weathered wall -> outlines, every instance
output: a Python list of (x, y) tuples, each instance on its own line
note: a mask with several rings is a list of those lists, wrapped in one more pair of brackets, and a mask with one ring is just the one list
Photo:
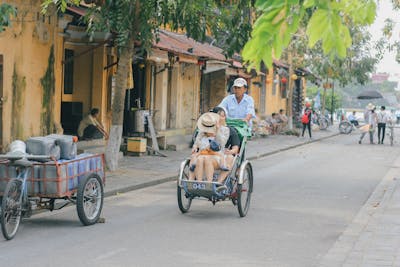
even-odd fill
[(157, 64), (155, 70), (155, 78), (153, 75), (153, 83), (155, 83), (154, 94), (154, 125), (157, 130), (166, 130), (167, 112), (167, 91), (168, 77), (168, 73), (167, 69), (164, 69), (164, 65)]
[(59, 110), (50, 105), (42, 105), (43, 101), (42, 96), (47, 95), (45, 101), (49, 101), (54, 103), (56, 96), (55, 88), (59, 82), (59, 75), (55, 74), (55, 65), (51, 66), (55, 55), (58, 54), (57, 45), (51, 55), (51, 49), (58, 39), (56, 23), (58, 18), (53, 13), (43, 16), (40, 12), (40, 0), (22, 1), (5, 1), (17, 6), (18, 10), (18, 14), (17, 18), (13, 19), (13, 24), (4, 32), (0, 34), (0, 53), (4, 58), (4, 105), (2, 117), (3, 121), (3, 140), (0, 141), (6, 145), (16, 138), (26, 139), (27, 137), (40, 134), (51, 124), (53, 125), (56, 117), (59, 116)]
[(253, 78), (249, 84), (248, 94), (253, 97), (254, 101), (255, 108), (258, 112), (258, 114), (260, 110), (261, 96), (261, 76), (256, 76), (258, 77)]
[(203, 76), (203, 88), (201, 97), (202, 101), (202, 113), (203, 113), (218, 105), (222, 100), (228, 93), (226, 87), (226, 81), (225, 70), (218, 71), (212, 72)]
[(180, 102), (175, 103), (182, 103), (179, 105), (178, 115), (177, 128), (185, 128), (189, 134), (192, 131), (199, 115), (199, 95), (201, 74), (199, 66), (195, 64), (190, 64), (184, 63), (180, 65), (180, 72), (181, 84), (179, 88), (180, 94)]

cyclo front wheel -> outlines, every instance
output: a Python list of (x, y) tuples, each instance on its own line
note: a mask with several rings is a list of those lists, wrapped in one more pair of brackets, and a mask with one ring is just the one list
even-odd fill
[(14, 178), (10, 180), (7, 185), (4, 193), (2, 202), (1, 219), (1, 225), (2, 233), (5, 239), (10, 240), (15, 236), (18, 230), (21, 219), (22, 213), (22, 191), (23, 193), (22, 184), (22, 180)]
[[(192, 198), (186, 196), (185, 190), (178, 184), (177, 187), (177, 196), (178, 206), (181, 212), (183, 213), (187, 213), (189, 210), (191, 205), (192, 199)], [(184, 180), (188, 180), (189, 176), (189, 161), (187, 161), (187, 162), (184, 166), (181, 179)]]
[(79, 184), (77, 194), (76, 204), (78, 216), (84, 226), (95, 224), (98, 220), (100, 216), (102, 209), (104, 196), (103, 191), (103, 183), (100, 177), (96, 174), (92, 173), (84, 178)]
[(238, 210), (240, 217), (245, 217), (249, 209), (250, 205), (251, 196), (253, 189), (253, 174), (252, 169), (250, 164), (246, 164), (243, 174), (243, 183), (237, 185), (237, 202)]

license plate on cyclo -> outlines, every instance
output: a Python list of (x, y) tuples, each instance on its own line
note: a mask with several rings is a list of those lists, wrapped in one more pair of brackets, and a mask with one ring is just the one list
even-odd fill
[(196, 190), (203, 189), (203, 190), (206, 189), (206, 184), (202, 183), (192, 183), (192, 189)]

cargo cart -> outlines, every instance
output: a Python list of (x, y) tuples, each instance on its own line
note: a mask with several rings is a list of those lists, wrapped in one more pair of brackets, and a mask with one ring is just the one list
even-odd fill
[[(51, 211), (60, 209), (71, 203), (76, 204), (78, 216), (83, 225), (90, 225), (94, 224), (99, 220), (103, 204), (104, 193), (103, 188), (105, 184), (105, 166), (103, 154), (79, 154), (75, 159), (69, 160), (50, 160), (48, 156), (28, 155), (21, 156), (5, 155), (0, 155), (0, 183), (1, 213), (0, 217), (2, 233), (7, 240), (11, 240), (16, 234), (22, 217), (30, 217), (33, 210), (46, 209)], [(43, 163), (38, 161), (49, 160)]]

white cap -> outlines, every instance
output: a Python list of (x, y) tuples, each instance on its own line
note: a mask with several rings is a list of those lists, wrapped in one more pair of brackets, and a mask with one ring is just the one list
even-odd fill
[(238, 78), (234, 80), (233, 88), (234, 87), (243, 87), (243, 86), (247, 87), (247, 83), (245, 79), (241, 78)]

